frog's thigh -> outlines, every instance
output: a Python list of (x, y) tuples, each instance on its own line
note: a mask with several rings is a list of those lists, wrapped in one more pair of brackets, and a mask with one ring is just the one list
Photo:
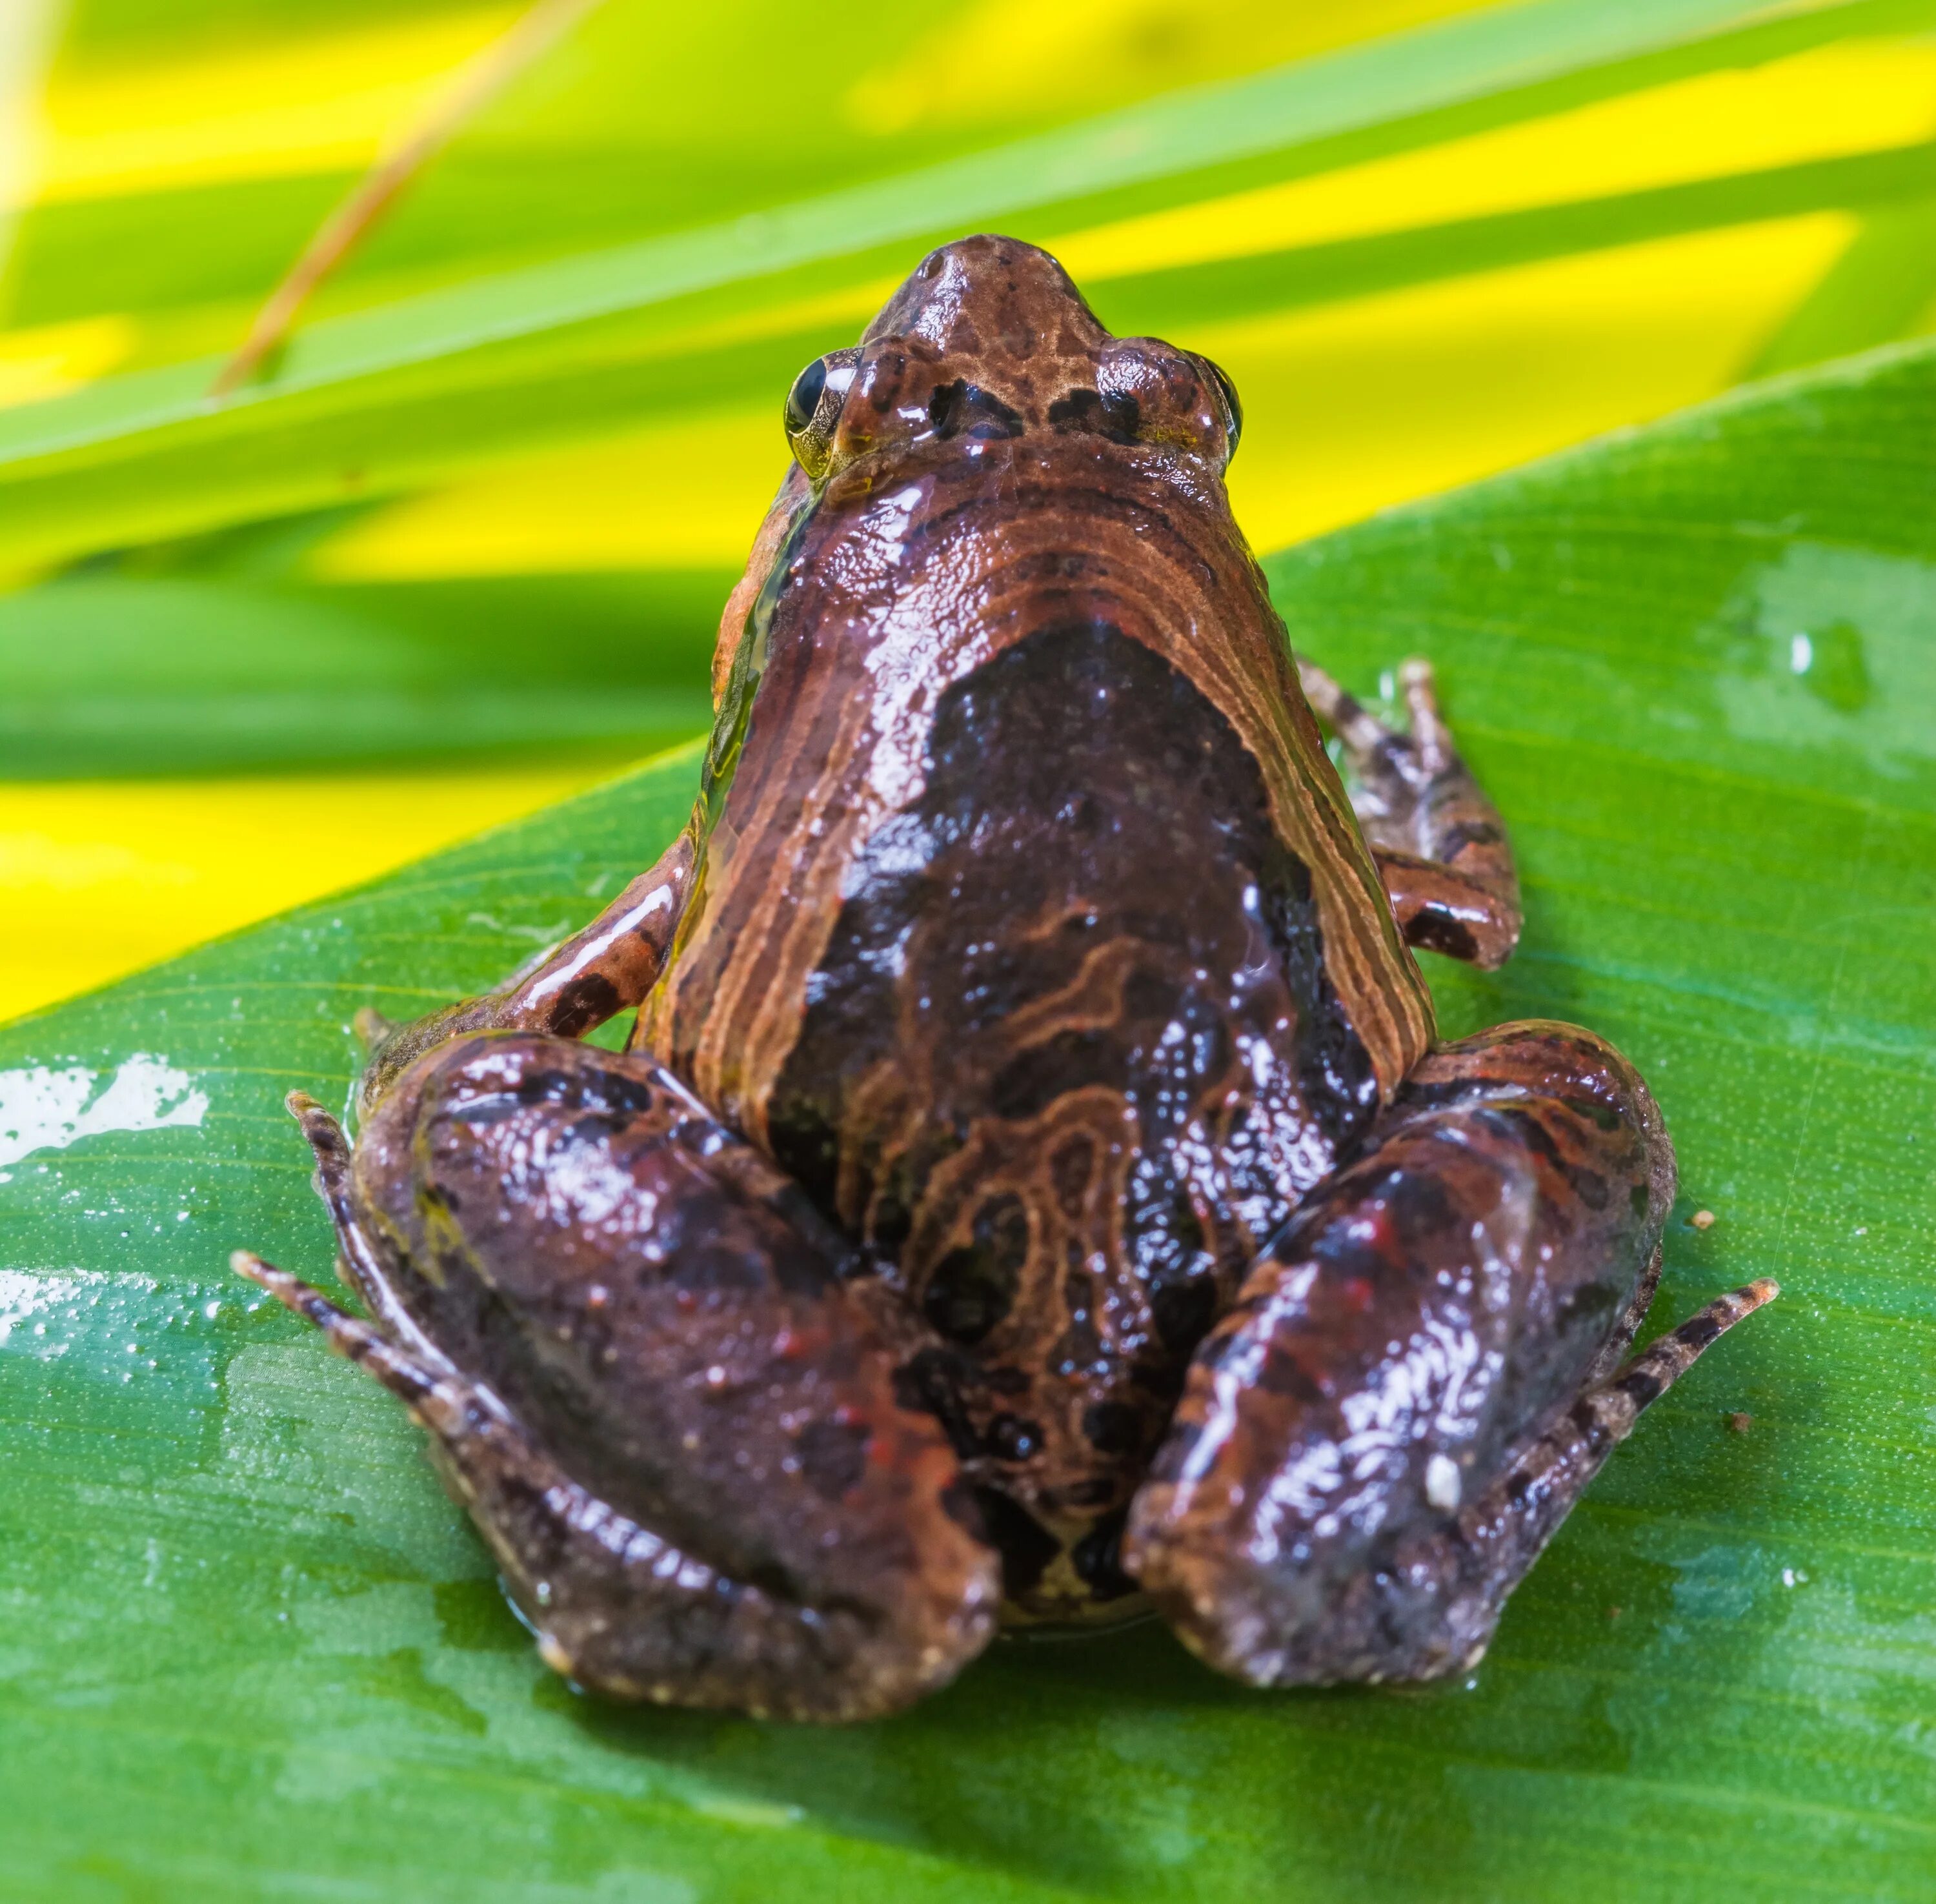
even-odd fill
[(264, 1266), (249, 1269), (412, 1407), (556, 1669), (613, 1696), (827, 1720), (891, 1711), (949, 1677), (991, 1637), (1000, 1594), (997, 1557), (976, 1533), (955, 1457), (933, 1419), (900, 1406), (894, 1356), (871, 1310), (876, 1294), (790, 1182), (648, 1059), (543, 1036), (473, 1034), (445, 1046), (383, 1102), (360, 1137), (348, 1185), (346, 1241), (382, 1258), (381, 1330), (343, 1315), (315, 1292)]
[(1199, 1348), (1170, 1433), (1133, 1509), (1124, 1560), (1189, 1645), (1218, 1667), (1258, 1685), (1426, 1678), (1468, 1664), (1484, 1650), (1506, 1597), (1638, 1411), (1729, 1320), (1717, 1309), (1641, 1371), (1608, 1376), (1644, 1309), (1675, 1182), (1672, 1149), (1656, 1107), (1634, 1071), (1603, 1042), (1571, 1027), (1511, 1025), (1433, 1054), (1375, 1128), (1369, 1149), (1302, 1209), (1251, 1272), (1235, 1308)]

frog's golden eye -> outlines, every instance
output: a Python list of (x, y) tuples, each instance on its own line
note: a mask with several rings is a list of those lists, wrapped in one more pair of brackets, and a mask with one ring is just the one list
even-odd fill
[(830, 457), (833, 434), (842, 405), (855, 376), (858, 351), (844, 350), (814, 359), (798, 374), (789, 392), (783, 409), (783, 425), (794, 456), (808, 475), (817, 480), (825, 472)]
[(1227, 442), (1227, 458), (1234, 456), (1241, 437), (1243, 424), (1242, 407), (1233, 380), (1221, 367), (1207, 357), (1199, 359), (1210, 374), (1220, 397), (1224, 408)]

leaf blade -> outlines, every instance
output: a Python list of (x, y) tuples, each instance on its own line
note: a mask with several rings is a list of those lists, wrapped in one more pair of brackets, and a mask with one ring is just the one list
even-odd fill
[[(1852, 0), (1730, 32), (1755, 11), (1747, 0), (1654, 0), (1612, 14), (1589, 0), (1526, 0), (1526, 5), (1460, 17), (1263, 75), (1223, 83), (919, 171), (715, 225), (470, 282), (315, 325), (296, 340), (275, 383), (220, 408), (205, 401), (213, 359), (136, 372), (47, 402), (0, 413), (0, 481), (9, 498), (0, 528), (0, 560), (42, 561), (77, 551), (89, 535), (130, 539), (183, 532), (233, 518), (247, 495), (271, 510), (309, 507), (421, 477), (456, 410), (518, 371), (519, 353), (578, 362), (615, 325), (637, 341), (651, 331), (870, 279), (915, 242), (998, 219), (1029, 223), (1172, 178), (1185, 198), (1234, 164), (1266, 153), (1279, 171), (1300, 150), (1320, 154), (1351, 132), (1411, 124), (1420, 138), (1435, 136), (1434, 114), (1497, 98), (1508, 111), (1550, 110), (1546, 89), (1607, 72), (1615, 85), (1658, 81), (1661, 57), (1692, 71), (1865, 31), (1888, 31), (1931, 16), (1928, 0)], [(551, 385), (510, 404), (486, 452), (558, 427), (560, 392)], [(345, 428), (345, 417), (374, 416), (379, 430)], [(610, 406), (603, 389), (585, 411)], [(399, 462), (398, 442), (419, 446)]]
[[(234, 1312), (219, 1261), (239, 1241), (319, 1273), (328, 1243), (277, 1097), (289, 1084), (347, 1088), (349, 1010), (372, 996), (417, 1003), (485, 982), (615, 887), (682, 819), (691, 757), (0, 1034), (0, 1068), (119, 1068), (145, 1051), (184, 1070), (210, 1100), (201, 1125), (97, 1134), (16, 1162), (0, 1199), (10, 1315), (50, 1270), (103, 1276), (17, 1318), (0, 1352), (0, 1583), (21, 1613), (0, 1694), (0, 1763), (20, 1802), (17, 1869), (56, 1875), (77, 1831), (118, 1875), (261, 1896), (295, 1884), (276, 1794), (301, 1792), (304, 1881), (455, 1896), (546, 1884), (565, 1897), (653, 1878), (669, 1895), (749, 1896), (811, 1881), (855, 1895), (1547, 1898), (1592, 1881), (1620, 1897), (1913, 1898), (1936, 1855), (1919, 1726), (1936, 1659), (1936, 1500), (1916, 1410), (1936, 1333), (1927, 1251), (1931, 1179), (1916, 1148), (1936, 1122), (1936, 749), (1916, 725), (1936, 566), (1936, 350), (1925, 344), (1783, 380), (1274, 558), (1272, 583), (1299, 638), (1360, 686), (1415, 647), (1437, 659), (1460, 737), (1514, 825), (1527, 877), (1526, 950), (1495, 979), (1434, 967), (1449, 1029), (1531, 1011), (1584, 1019), (1617, 1039), (1653, 1082), (1679, 1141), (1687, 1195), (1721, 1220), (1669, 1230), (1666, 1311), (1758, 1272), (1783, 1278), (1783, 1301), (1730, 1338), (1641, 1426), (1519, 1594), (1477, 1684), (1423, 1693), (1269, 1699), (1219, 1685), (1150, 1628), (1084, 1645), (1004, 1648), (908, 1719), (832, 1736), (582, 1706), (545, 1679), (392, 1407), (275, 1314)], [(1792, 633), (1852, 621), (1868, 677), (1793, 667)]]

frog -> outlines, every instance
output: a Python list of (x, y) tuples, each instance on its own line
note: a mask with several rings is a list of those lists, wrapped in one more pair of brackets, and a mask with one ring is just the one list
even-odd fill
[[(1512, 1591), (1635, 1419), (1725, 1330), (1777, 1293), (1765, 1279), (1717, 1298), (1635, 1354), (1677, 1187), (1673, 1142), (1635, 1067), (1591, 1031), (1536, 1019), (1441, 1040), (1417, 950), (1496, 970), (1517, 943), (1523, 906), (1506, 827), (1457, 748), (1427, 663), (1406, 662), (1388, 719), (1294, 649), (1225, 487), (1244, 417), (1233, 380), (1202, 354), (1106, 329), (1054, 256), (1021, 241), (982, 235), (934, 250), (851, 346), (809, 362), (782, 406), (791, 464), (719, 624), (712, 728), (689, 824), (593, 921), (497, 989), (398, 1026), (368, 1016), (354, 1135), (310, 1096), (292, 1094), (358, 1314), (259, 1256), (234, 1261), (406, 1404), (549, 1666), (588, 1693), (800, 1721), (874, 1719), (943, 1686), (1003, 1633), (1083, 1630), (1154, 1614), (1209, 1666), (1257, 1688), (1432, 1681), (1480, 1661)], [(588, 1037), (632, 1010), (622, 1041)]]

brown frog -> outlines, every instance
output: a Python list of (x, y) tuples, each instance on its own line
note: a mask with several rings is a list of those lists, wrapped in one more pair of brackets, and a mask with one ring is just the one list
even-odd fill
[[(1229, 379), (1199, 356), (1106, 331), (1051, 257), (985, 236), (928, 256), (855, 347), (809, 365), (785, 409), (794, 460), (721, 624), (713, 736), (687, 831), (602, 917), (511, 985), (383, 1036), (364, 1079), (355, 1149), (316, 1103), (295, 1097), (365, 1322), (253, 1257), (237, 1261), (410, 1404), (555, 1669), (608, 1694), (820, 1720), (880, 1714), (945, 1681), (1010, 1621), (1099, 1621), (1152, 1605), (1204, 1659), (1255, 1685), (1424, 1678), (1472, 1663), (1514, 1587), (1638, 1412), (1774, 1285), (1751, 1285), (1619, 1367), (1654, 1290), (1675, 1162), (1658, 1109), (1631, 1066), (1589, 1031), (1526, 1022), (1441, 1045), (1411, 946), (1496, 966), (1519, 934), (1517, 884), (1500, 819), (1456, 752), (1422, 664), (1405, 670), (1409, 732), (1390, 730), (1291, 651), (1223, 487), (1242, 416)], [(629, 1006), (641, 1009), (623, 1055), (579, 1040)], [(1313, 707), (1341, 742), (1356, 808), (1327, 758)]]

